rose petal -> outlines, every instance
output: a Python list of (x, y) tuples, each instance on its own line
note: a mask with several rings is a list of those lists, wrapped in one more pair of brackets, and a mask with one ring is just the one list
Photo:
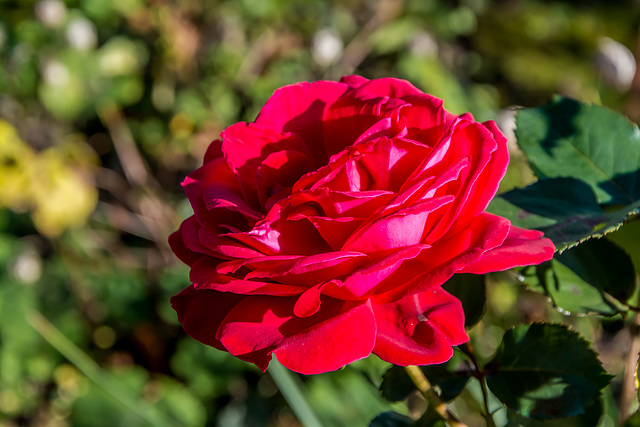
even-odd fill
[(201, 243), (200, 236), (201, 226), (194, 215), (186, 219), (180, 226), (179, 231), (181, 234), (182, 240), (186, 248), (192, 252), (204, 254), (213, 255), (213, 251)]
[(350, 146), (354, 145), (361, 135), (381, 120), (387, 118), (394, 109), (406, 103), (404, 101), (386, 96), (379, 96), (360, 89), (356, 89), (345, 94), (327, 109), (324, 116), (324, 132), (323, 139), (326, 152), (330, 155), (338, 153)]
[(400, 248), (421, 243), (425, 230), (424, 226), (430, 214), (455, 200), (451, 195), (427, 200), (397, 211), (392, 214), (377, 219), (370, 223), (366, 224), (350, 236), (341, 250), (368, 253), (384, 250)]
[[(375, 343), (376, 327), (370, 302), (344, 303), (327, 298), (322, 304), (320, 311), (313, 316), (302, 319), (298, 322), (305, 326), (317, 316), (322, 316), (327, 319), (289, 338), (274, 353), (282, 364), (292, 370), (307, 375), (316, 374), (336, 370), (349, 363), (370, 356)], [(325, 308), (332, 304), (336, 306)]]
[(340, 78), (339, 82), (345, 83), (355, 88), (359, 87), (364, 84), (370, 81), (369, 80), (369, 79), (356, 75), (348, 75)]
[(246, 202), (242, 196), (236, 189), (224, 182), (215, 182), (208, 186), (203, 193), (203, 197), (205, 206), (208, 210), (217, 209), (226, 209), (238, 212), (248, 219), (255, 221), (261, 218), (264, 215), (252, 209)]
[(260, 204), (269, 210), (278, 199), (289, 195), (290, 189), (300, 176), (308, 172), (312, 166), (312, 161), (308, 155), (295, 151), (287, 150), (283, 150), (269, 154), (258, 168), (255, 177), (255, 185), (258, 192), (258, 197)]
[(424, 93), (409, 82), (405, 80), (388, 77), (386, 78), (382, 78), (371, 80), (359, 87), (359, 91), (365, 91), (378, 96), (394, 98), (403, 98), (412, 95), (425, 95)]
[(508, 154), (506, 144), (506, 138), (496, 140), (495, 136), (488, 128), (481, 124), (462, 121), (457, 125), (453, 135), (451, 145), (447, 153), (444, 163), (450, 163), (453, 158), (469, 157), (470, 163), (466, 173), (461, 176), (457, 188), (451, 187), (456, 195), (456, 201), (449, 207), (449, 211), (442, 221), (434, 227), (427, 240), (434, 241), (439, 239), (450, 230), (454, 233), (467, 226), (469, 221), (484, 210), (496, 192), (500, 181), (506, 171), (508, 160)]
[[(382, 209), (379, 215), (385, 215), (395, 212), (402, 207), (446, 195), (446, 184), (456, 180), (460, 177), (462, 171), (468, 167), (469, 162), (468, 158), (463, 158), (451, 165), (437, 176), (428, 176), (424, 177), (419, 180), (413, 180), (410, 186), (404, 185), (400, 190), (399, 194)], [(432, 220), (438, 222), (441, 217), (437, 217)]]
[(311, 186), (310, 190), (314, 191), (323, 188), (328, 188), (335, 191), (350, 192), (360, 192), (370, 190), (370, 185), (372, 180), (368, 170), (356, 160), (362, 155), (357, 150), (353, 150), (341, 164), (335, 164), (331, 166), (331, 170), (318, 180)]
[(276, 265), (264, 265), (263, 263), (264, 268), (255, 268), (245, 276), (248, 279), (269, 279), (281, 283), (311, 287), (319, 283), (340, 278), (352, 272), (370, 261), (369, 257), (363, 253), (340, 251), (342, 252), (335, 252), (323, 253), (306, 257), (301, 257), (294, 260), (284, 261)]
[(196, 289), (211, 289), (222, 292), (229, 292), (237, 294), (250, 295), (267, 295), (284, 296), (299, 295), (305, 291), (308, 287), (300, 286), (294, 286), (256, 280), (244, 280), (225, 275), (218, 273), (217, 268), (218, 263), (214, 259), (202, 257), (191, 266), (190, 279)]
[(306, 143), (317, 168), (326, 164), (329, 157), (325, 151), (322, 138), (324, 131), (323, 117), (327, 108), (350, 89), (349, 85), (343, 83), (330, 81), (319, 81), (310, 83), (305, 82), (287, 86), (277, 89), (261, 110), (255, 122), (256, 124), (281, 131), (295, 133)]
[(403, 96), (403, 100), (410, 104), (401, 108), (400, 113), (406, 120), (408, 131), (408, 138), (415, 140), (429, 147), (433, 147), (450, 126), (457, 120), (456, 116), (450, 113), (443, 108), (443, 101), (437, 98), (427, 94), (420, 93)]
[(346, 364), (365, 357), (370, 354), (375, 342), (375, 323), (370, 302), (345, 302), (324, 297), (319, 311), (312, 316), (301, 318), (293, 316), (293, 307), (298, 299), (261, 296), (251, 296), (242, 301), (233, 308), (223, 321), (216, 336), (230, 353), (245, 360), (250, 361), (265, 371), (271, 357), (269, 353), (274, 352), (282, 364), (290, 369), (303, 374), (314, 374), (338, 369)]
[(476, 261), (465, 266), (460, 272), (465, 273), (483, 274), (488, 272), (501, 271), (518, 266), (539, 264), (552, 258), (555, 251), (555, 247), (551, 240), (543, 237), (543, 233), (535, 230), (527, 230), (512, 226), (504, 243), (498, 247), (486, 252)]
[(275, 152), (285, 150), (297, 151), (310, 157), (311, 153), (305, 143), (298, 135), (288, 132), (283, 132), (269, 128), (264, 128), (255, 123), (248, 123), (240, 122), (229, 127), (221, 133), (223, 139), (222, 150), (231, 170), (236, 173), (244, 196), (249, 204), (255, 203), (257, 194), (255, 186), (257, 169), (268, 155)]
[(196, 290), (193, 286), (189, 286), (171, 298), (171, 304), (173, 309), (177, 312), (178, 320), (183, 326), (183, 328), (188, 335), (197, 340), (220, 350), (226, 350), (216, 337), (216, 333), (221, 322), (227, 315), (238, 303), (244, 299), (244, 296), (238, 295), (231, 293), (224, 293), (211, 290)]
[(230, 234), (225, 236), (231, 244), (232, 239), (245, 246), (266, 255), (310, 255), (332, 251), (312, 224), (305, 220), (286, 220), (287, 214), (282, 212), (282, 201), (275, 204), (264, 219), (260, 221), (248, 232)]
[(421, 265), (413, 261), (430, 248), (430, 245), (413, 245), (393, 252), (380, 260), (356, 271), (345, 279), (343, 289), (356, 297), (362, 297), (367, 294), (371, 294), (374, 289), (382, 284), (391, 282), (396, 284), (411, 279), (422, 272)]
[(344, 244), (346, 239), (356, 231), (362, 224), (364, 220), (351, 217), (332, 218), (316, 216), (313, 216), (306, 219), (313, 224), (318, 232), (333, 251), (340, 251)]
[(231, 188), (237, 185), (237, 179), (228, 166), (223, 158), (216, 158), (205, 164), (188, 175), (182, 183), (183, 187), (196, 216), (202, 223), (209, 219), (209, 211), (204, 202), (204, 191), (211, 185), (215, 183), (222, 185), (223, 182)]
[[(501, 245), (509, 233), (510, 223), (507, 219), (486, 213), (475, 218), (466, 229), (433, 243), (432, 247), (427, 251), (423, 251), (413, 259), (405, 263), (403, 267), (380, 283), (375, 290), (379, 301), (395, 301), (407, 295), (423, 292), (434, 287), (442, 285), (455, 273), (477, 260), (486, 252)], [(413, 269), (413, 276), (408, 278), (409, 274), (405, 269)], [(394, 278), (399, 275), (399, 279)]]
[(325, 216), (332, 218), (351, 217), (363, 219), (369, 217), (372, 213), (388, 204), (395, 196), (395, 192), (380, 190), (362, 191), (358, 192), (344, 191), (334, 191), (325, 187), (312, 190), (295, 191), (289, 198), (289, 203), (295, 207), (303, 205), (308, 205), (321, 208), (316, 210), (316, 215)]
[(206, 150), (204, 155), (203, 164), (205, 164), (215, 159), (223, 156), (222, 149), (221, 151), (222, 140), (216, 139), (210, 143)]
[(181, 261), (190, 266), (203, 255), (199, 253), (188, 248), (183, 240), (184, 226), (185, 220), (180, 226), (180, 228), (169, 236), (169, 243), (170, 247), (173, 252)]
[(295, 303), (293, 311), (295, 316), (300, 318), (309, 317), (317, 313), (321, 305), (321, 298), (322, 289), (326, 283), (321, 283), (308, 289), (301, 295)]
[(373, 304), (377, 328), (376, 343), (373, 352), (382, 359), (390, 363), (401, 366), (434, 364), (446, 362), (453, 354), (452, 346), (461, 344), (469, 340), (464, 330), (464, 313), (460, 301), (440, 288), (437, 287), (424, 292), (407, 296), (399, 301), (387, 304)]

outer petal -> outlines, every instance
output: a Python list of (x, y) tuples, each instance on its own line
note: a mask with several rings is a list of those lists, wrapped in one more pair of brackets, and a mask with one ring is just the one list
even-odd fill
[(460, 272), (465, 273), (483, 274), (485, 273), (505, 270), (514, 267), (519, 266), (539, 264), (552, 258), (555, 251), (555, 247), (551, 240), (542, 237), (544, 233), (534, 230), (527, 230), (512, 226), (511, 227), (509, 234), (502, 245), (489, 251), (484, 253), (480, 259), (464, 267)]
[(177, 313), (179, 322), (180, 320), (186, 333), (193, 338), (203, 343), (214, 347), (220, 350), (226, 350), (216, 337), (216, 333), (221, 322), (227, 315), (238, 303), (244, 299), (244, 296), (223, 292), (219, 292), (212, 290), (196, 290), (193, 286), (189, 286), (171, 298), (171, 303), (172, 307)]
[(345, 83), (355, 88), (359, 87), (364, 84), (370, 81), (370, 80), (364, 77), (357, 75), (348, 75), (340, 78), (340, 82)]
[(406, 120), (408, 131), (408, 137), (430, 147), (434, 146), (443, 134), (458, 117), (450, 113), (443, 108), (443, 101), (428, 94), (421, 93), (419, 94), (407, 95), (402, 98), (411, 105), (401, 109), (400, 113)]
[(198, 252), (194, 251), (187, 247), (184, 241), (183, 236), (185, 223), (190, 220), (185, 220), (177, 231), (173, 233), (169, 237), (169, 244), (171, 249), (181, 261), (188, 265), (191, 265), (199, 259), (203, 254)]
[[(358, 89), (347, 93), (335, 102), (326, 112), (323, 120), (324, 126), (323, 143), (328, 154), (333, 155), (356, 143), (364, 133), (377, 123), (385, 118), (394, 109), (405, 104), (402, 100), (377, 95)], [(381, 130), (388, 126), (391, 122), (382, 124), (373, 129)]]
[[(182, 243), (186, 248), (188, 250), (195, 253), (213, 255), (213, 252), (202, 244), (200, 240), (200, 235), (202, 228), (194, 215), (182, 222), (178, 231), (181, 236)], [(177, 243), (174, 236), (174, 244)]]
[(447, 361), (453, 354), (452, 346), (466, 342), (468, 338), (464, 330), (464, 313), (460, 301), (438, 287), (428, 291), (408, 296), (396, 302), (387, 304), (373, 304), (377, 327), (376, 345), (373, 352), (385, 361), (401, 366), (433, 364)]
[(410, 95), (424, 95), (424, 93), (409, 82), (405, 80), (388, 77), (386, 78), (382, 78), (371, 80), (367, 82), (359, 87), (359, 91), (365, 91), (378, 96), (394, 98), (403, 98)]
[(369, 356), (374, 348), (376, 332), (376, 325), (370, 302), (368, 301), (350, 308), (351, 303), (344, 303), (345, 310), (320, 324), (288, 339), (284, 346), (274, 351), (280, 362), (291, 370), (307, 375), (321, 373), (338, 369), (349, 363)]
[(305, 374), (314, 374), (335, 370), (353, 361), (366, 357), (371, 353), (375, 340), (376, 328), (370, 302), (352, 302), (348, 303), (323, 296), (320, 310), (316, 314), (302, 318), (295, 317), (293, 313), (296, 299), (261, 296), (247, 298), (233, 308), (223, 321), (217, 336), (224, 347), (233, 355), (256, 364), (265, 371), (271, 356), (271, 352), (275, 353), (282, 364), (292, 370)]
[(277, 90), (267, 102), (256, 119), (255, 123), (264, 127), (286, 132), (292, 132), (300, 136), (307, 144), (318, 167), (326, 164), (328, 158), (322, 139), (324, 123), (323, 118), (325, 112), (338, 98), (351, 89), (348, 84), (330, 81), (318, 81), (310, 83), (307, 82), (286, 86)]
[(282, 132), (262, 127), (257, 124), (240, 122), (229, 127), (221, 133), (223, 139), (222, 148), (225, 158), (231, 170), (236, 174), (245, 198), (250, 204), (256, 202), (256, 172), (261, 163), (272, 153), (284, 150), (296, 151), (305, 156), (310, 157), (310, 152), (306, 144), (298, 135), (288, 132)]
[(204, 202), (204, 191), (211, 185), (215, 183), (232, 188), (234, 186), (239, 190), (237, 183), (237, 179), (223, 158), (219, 157), (208, 162), (188, 175), (182, 183), (182, 185), (193, 209), (196, 217), (202, 222), (207, 218), (209, 212)]

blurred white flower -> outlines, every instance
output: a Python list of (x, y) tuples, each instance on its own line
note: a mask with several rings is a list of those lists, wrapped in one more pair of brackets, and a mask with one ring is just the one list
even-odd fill
[(607, 37), (601, 37), (598, 43), (598, 51), (595, 62), (596, 67), (603, 80), (608, 84), (616, 87), (622, 92), (629, 90), (636, 72), (636, 61), (632, 52), (625, 46)]
[(46, 26), (53, 27), (58, 27), (64, 22), (67, 10), (66, 6), (61, 0), (42, 0), (36, 4), (35, 9), (36, 15)]
[(419, 31), (416, 35), (411, 41), (410, 45), (411, 51), (415, 56), (424, 58), (427, 57), (433, 57), (437, 56), (438, 52), (438, 45), (436, 40), (433, 35), (429, 33), (424, 31)]
[(63, 86), (68, 83), (70, 78), (70, 74), (67, 66), (60, 62), (55, 60), (50, 61), (46, 62), (42, 70), (42, 76), (45, 82), (53, 86)]
[(314, 36), (312, 44), (312, 55), (314, 60), (321, 66), (326, 67), (332, 63), (341, 55), (344, 46), (341, 38), (336, 32), (327, 28), (325, 28), (318, 31)]
[(66, 36), (67, 40), (71, 46), (78, 50), (87, 51), (95, 47), (97, 43), (97, 31), (93, 22), (83, 17), (76, 17), (69, 22), (66, 29)]
[(517, 149), (517, 142), (515, 133), (516, 127), (516, 116), (517, 110), (514, 108), (508, 108), (502, 110), (498, 112), (495, 118), (495, 122), (503, 133), (508, 139), (508, 147), (511, 153), (512, 152)]
[(28, 285), (35, 283), (41, 276), (42, 272), (42, 262), (40, 256), (34, 251), (25, 251), (16, 258), (11, 266), (11, 272), (15, 279), (16, 279), (23, 284)]

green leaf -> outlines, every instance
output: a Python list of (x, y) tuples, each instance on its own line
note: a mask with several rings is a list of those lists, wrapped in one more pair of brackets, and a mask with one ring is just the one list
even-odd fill
[(486, 367), (487, 373), (487, 384), (496, 397), (506, 405), (526, 417), (541, 419), (551, 419), (575, 416), (585, 413), (586, 409), (598, 398), (601, 389), (607, 385), (612, 377), (606, 373), (596, 355), (587, 342), (578, 333), (571, 331), (564, 325), (547, 324), (519, 325), (506, 332), (496, 355)]
[[(448, 362), (442, 364), (421, 366), (423, 372), (441, 399), (446, 402), (454, 399), (463, 390), (473, 373), (472, 369), (463, 353), (454, 349), (454, 354)], [(391, 402), (395, 402), (403, 400), (411, 393), (417, 389), (403, 368), (398, 366), (392, 366), (383, 376), (383, 380), (380, 386), (380, 390), (384, 398)]]
[(505, 427), (597, 427), (602, 416), (603, 410), (601, 399), (596, 399), (593, 404), (588, 406), (583, 414), (571, 417), (563, 418), (559, 418), (552, 420), (540, 420), (524, 417), (513, 411), (508, 411), (508, 421)]
[(421, 368), (427, 378), (434, 388), (436, 392), (443, 401), (448, 402), (452, 400), (460, 394), (465, 387), (470, 377), (473, 376), (473, 369), (468, 362), (467, 357), (457, 350), (448, 362), (442, 364), (422, 366)]
[(604, 238), (590, 240), (555, 257), (552, 261), (523, 269), (521, 273), (525, 284), (532, 289), (548, 296), (556, 306), (569, 313), (613, 315), (626, 310), (623, 303), (632, 296), (635, 289), (635, 270), (631, 259), (624, 250), (612, 242)]
[(380, 386), (380, 392), (385, 399), (391, 402), (396, 402), (401, 401), (408, 397), (416, 388), (414, 384), (405, 371), (403, 367), (397, 366), (392, 366), (382, 377), (382, 382)]
[(404, 415), (402, 415), (392, 411), (388, 411), (382, 413), (378, 415), (373, 419), (369, 425), (369, 427), (410, 427), (414, 421), (412, 419)]
[(465, 327), (469, 328), (478, 323), (484, 314), (486, 309), (486, 281), (484, 275), (466, 274), (456, 274), (441, 287), (445, 290), (460, 300), (462, 304), (465, 315)]
[(619, 246), (624, 249), (626, 253), (630, 256), (637, 272), (640, 272), (640, 245), (638, 245), (638, 241), (640, 241), (640, 221), (628, 221), (622, 228), (613, 233), (607, 235), (607, 239), (615, 243)]
[(629, 255), (619, 246), (605, 238), (588, 240), (580, 245), (556, 256), (556, 260), (571, 270), (585, 282), (610, 295), (621, 302), (625, 302), (634, 294), (636, 278), (634, 265)]
[(550, 238), (560, 252), (593, 237), (598, 237), (616, 230), (632, 215), (640, 212), (640, 201), (618, 209), (605, 212), (599, 205), (591, 187), (585, 182), (572, 178), (555, 178), (542, 180), (522, 189), (515, 189), (494, 198), (488, 208), (490, 212), (510, 219), (515, 226), (538, 229), (544, 232), (546, 237)]
[(640, 200), (640, 130), (623, 116), (600, 106), (585, 104), (571, 99), (559, 97), (543, 107), (521, 110), (518, 115), (516, 135), (520, 146), (528, 158), (532, 168), (539, 178), (572, 177), (582, 180), (589, 184), (596, 194), (599, 203), (610, 204), (628, 204)]
[(554, 306), (559, 308), (566, 314), (598, 314), (608, 316), (612, 316), (620, 312), (621, 308), (596, 288), (588, 285), (569, 269), (557, 261), (553, 260), (535, 267), (527, 267), (522, 272), (523, 283), (531, 289), (547, 296), (551, 299)]

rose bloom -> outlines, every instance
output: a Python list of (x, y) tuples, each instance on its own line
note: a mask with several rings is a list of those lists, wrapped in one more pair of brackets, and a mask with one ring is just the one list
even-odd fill
[(289, 369), (308, 375), (334, 370), (373, 353), (395, 365), (443, 363), (452, 356), (452, 347), (467, 341), (461, 302), (440, 287), (456, 273), (483, 273), (543, 262), (553, 257), (554, 245), (539, 232), (514, 227), (507, 219), (484, 212), (506, 170), (508, 162), (507, 140), (493, 121), (476, 123), (470, 115), (456, 116), (443, 109), (441, 100), (422, 92), (406, 81), (390, 78), (371, 80), (351, 75), (340, 80), (296, 84), (276, 90), (253, 123), (237, 123), (225, 129), (206, 151), (203, 166), (190, 174), (182, 183), (194, 212), (170, 238), (171, 249), (190, 269), (191, 285), (171, 300), (187, 334), (203, 343), (228, 352), (265, 370), (273, 354)]

